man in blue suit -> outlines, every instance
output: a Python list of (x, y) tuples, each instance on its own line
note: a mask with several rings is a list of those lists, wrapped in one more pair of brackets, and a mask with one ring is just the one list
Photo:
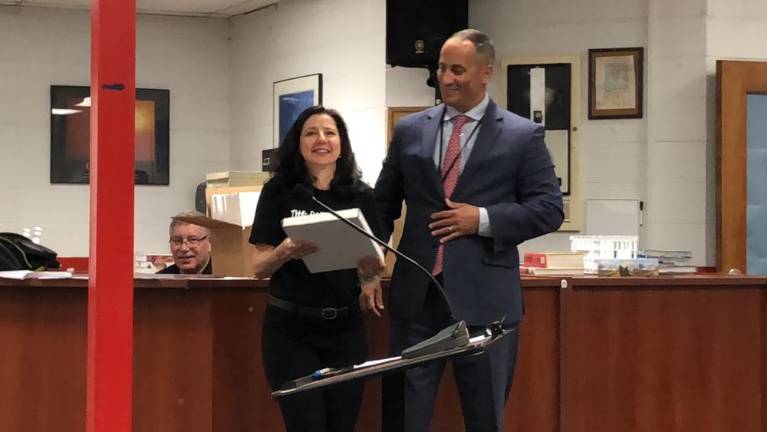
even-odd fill
[[(498, 107), (487, 95), (486, 88), (494, 73), (495, 54), (492, 42), (485, 34), (475, 30), (464, 30), (455, 34), (444, 43), (440, 53), (438, 79), (444, 104), (404, 118), (397, 125), (376, 186), (376, 197), (385, 231), (390, 236), (394, 220), (400, 216), (403, 198), (407, 206), (405, 225), (399, 248), (431, 271), (444, 286), (447, 300), (422, 272), (400, 259), (395, 267), (388, 297), (391, 321), (390, 346), (393, 356), (405, 348), (430, 337), (450, 323), (451, 310), (456, 319), (466, 321), (471, 331), (478, 332), (491, 322), (500, 321), (507, 327), (515, 326), (522, 320), (523, 306), (520, 284), (518, 245), (526, 240), (557, 230), (563, 220), (562, 199), (551, 158), (545, 145), (543, 127)], [(467, 431), (503, 431), (503, 409), (508, 398), (515, 365), (518, 340), (516, 332), (507, 336), (482, 355), (457, 359), (453, 364)], [(445, 364), (436, 362), (407, 372), (404, 383), (394, 384), (389, 380), (384, 386), (384, 425), (386, 430), (428, 431), (438, 384)], [(362, 303), (372, 293), (363, 293)]]

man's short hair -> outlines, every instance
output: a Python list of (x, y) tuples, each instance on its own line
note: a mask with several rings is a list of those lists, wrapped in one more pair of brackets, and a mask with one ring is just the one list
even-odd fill
[(492, 40), (484, 33), (475, 29), (464, 29), (453, 34), (450, 39), (468, 40), (474, 45), (476, 52), (484, 57), (490, 65), (495, 63), (495, 49)]
[[(169, 231), (171, 234), (176, 226), (185, 224), (196, 225), (196, 224), (191, 223), (177, 218), (186, 218), (205, 217), (205, 215), (199, 212), (195, 211), (184, 211), (179, 213), (172, 217), (170, 222)], [(211, 238), (212, 234), (208, 227), (199, 225), (204, 231), (206, 236)]]

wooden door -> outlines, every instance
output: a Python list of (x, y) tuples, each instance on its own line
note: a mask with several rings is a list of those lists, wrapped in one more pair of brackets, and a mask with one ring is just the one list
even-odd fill
[(748, 179), (747, 160), (747, 98), (749, 94), (767, 93), (767, 62), (729, 61), (719, 60), (717, 64), (717, 160), (718, 166), (717, 189), (717, 270), (726, 272), (731, 269), (738, 269), (745, 273), (747, 269), (747, 184)]

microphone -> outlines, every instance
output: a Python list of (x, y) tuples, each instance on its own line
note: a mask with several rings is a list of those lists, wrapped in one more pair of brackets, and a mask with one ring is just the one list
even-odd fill
[[(480, 338), (489, 339), (491, 343), (512, 330), (506, 331), (499, 322), (490, 324), (484, 331), (484, 336), (471, 338), (465, 321), (457, 321), (454, 315), (452, 307), (443, 287), (430, 272), (413, 259), (389, 245), (385, 242), (351, 222), (314, 196), (313, 192), (303, 184), (296, 184), (292, 190), (293, 196), (300, 199), (313, 201), (346, 225), (371, 240), (413, 265), (429, 277), (445, 300), (448, 310), (451, 324), (433, 336), (403, 350), (400, 356), (401, 360), (410, 360), (469, 346), (472, 343), (478, 343)], [(284, 385), (282, 389), (296, 389), (317, 380), (340, 375), (353, 370), (358, 366), (343, 368), (326, 368), (318, 370), (310, 375), (291, 381)]]
[(298, 183), (294, 187), (292, 191), (295, 197), (306, 200), (312, 200), (345, 224), (359, 233), (380, 245), (393, 253), (398, 257), (412, 264), (429, 277), (430, 281), (437, 287), (440, 294), (444, 299), (448, 307), (450, 321), (454, 323), (462, 324), (465, 330), (465, 325), (464, 321), (458, 322), (455, 318), (451, 304), (443, 287), (432, 274), (432, 273), (425, 268), (415, 260), (394, 248), (388, 245), (388, 243), (367, 232), (337, 213), (337, 212), (315, 197), (313, 193), (305, 185)]

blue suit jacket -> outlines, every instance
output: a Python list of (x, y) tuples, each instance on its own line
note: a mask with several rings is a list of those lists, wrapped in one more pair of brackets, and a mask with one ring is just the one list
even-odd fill
[[(500, 108), (491, 99), (473, 149), (450, 200), (487, 208), (493, 238), (472, 235), (461, 237), (445, 243), (443, 282), (456, 318), (466, 320), (469, 325), (483, 325), (503, 318), (505, 323), (514, 324), (521, 320), (523, 310), (520, 284), (518, 243), (558, 229), (563, 220), (562, 198), (550, 156), (544, 142), (544, 129), (539, 125)], [(446, 209), (443, 187), (433, 159), (440, 119), (444, 112), (443, 104), (401, 119), (397, 125), (375, 189), (377, 202), (386, 238), (391, 235), (394, 220), (400, 216), (403, 198), (407, 205), (407, 213), (399, 250), (413, 258), (429, 270), (433, 269), (439, 239), (431, 236), (428, 226), (432, 213)], [(405, 320), (415, 317), (421, 310), (430, 279), (409, 263), (397, 260), (389, 293), (389, 311), (393, 319)]]

